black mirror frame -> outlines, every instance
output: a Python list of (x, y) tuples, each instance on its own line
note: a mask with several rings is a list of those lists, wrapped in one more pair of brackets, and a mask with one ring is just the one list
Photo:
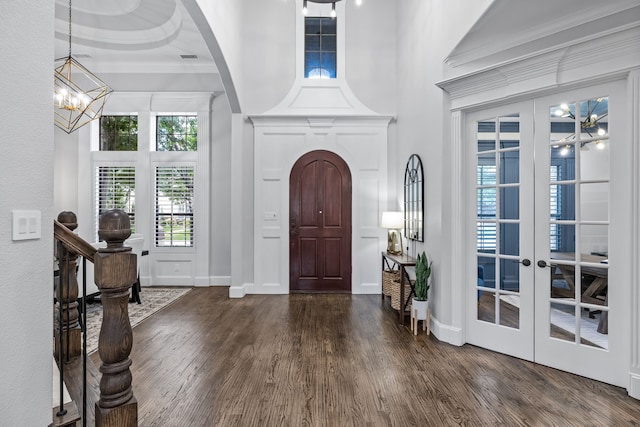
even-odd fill
[(404, 216), (405, 222), (404, 233), (407, 239), (424, 242), (424, 176), (422, 163), (420, 157), (416, 154), (412, 154), (408, 159), (405, 171), (404, 190)]

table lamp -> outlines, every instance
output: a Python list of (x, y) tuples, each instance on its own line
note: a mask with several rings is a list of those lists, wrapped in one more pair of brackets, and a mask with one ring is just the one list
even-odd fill
[(404, 224), (403, 212), (386, 211), (382, 213), (381, 227), (388, 229), (388, 241), (387, 254), (401, 255), (403, 253), (402, 248), (402, 239), (400, 231)]

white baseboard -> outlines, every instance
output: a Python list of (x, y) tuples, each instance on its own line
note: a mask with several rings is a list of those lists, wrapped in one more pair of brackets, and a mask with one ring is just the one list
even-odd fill
[(229, 276), (211, 276), (209, 279), (209, 286), (229, 286), (231, 282), (231, 277)]
[(253, 286), (253, 284), (249, 283), (245, 283), (245, 284), (238, 286), (230, 286), (229, 289), (229, 298), (242, 298), (249, 293), (251, 293), (249, 291)]
[(630, 397), (640, 400), (640, 374), (636, 373), (630, 373), (628, 393)]
[(431, 319), (431, 331), (440, 341), (445, 342), (457, 346), (461, 346), (465, 343), (463, 337), (462, 329), (448, 325), (443, 324), (436, 318), (432, 316)]
[(210, 279), (207, 275), (206, 277), (195, 277), (194, 280), (194, 286), (197, 287), (208, 287), (210, 284)]

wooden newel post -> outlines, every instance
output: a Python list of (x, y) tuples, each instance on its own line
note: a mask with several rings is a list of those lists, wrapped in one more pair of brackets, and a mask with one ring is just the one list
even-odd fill
[(95, 412), (96, 426), (115, 427), (137, 426), (138, 416), (137, 402), (133, 394), (132, 386), (131, 361), (129, 357), (132, 347), (132, 330), (128, 313), (129, 290), (137, 280), (137, 256), (122, 244), (131, 234), (129, 217), (124, 211), (116, 209), (107, 211), (100, 217), (98, 234), (101, 240), (106, 241), (108, 247), (98, 250), (94, 259), (94, 275), (96, 284), (100, 290), (103, 309), (103, 317), (99, 340), (98, 352), (102, 362), (100, 369), (102, 376), (100, 383), (100, 398), (96, 405)]
[[(62, 313), (62, 327), (60, 331), (60, 322), (56, 319), (55, 326), (55, 357), (58, 358), (60, 354), (60, 344), (62, 344), (62, 358), (66, 360), (80, 356), (82, 350), (81, 343), (81, 328), (79, 322), (78, 304), (77, 300), (79, 292), (76, 271), (78, 254), (67, 249), (61, 242), (57, 241), (56, 254), (59, 268), (58, 287), (55, 291), (58, 306), (63, 310), (56, 309), (56, 313)], [(58, 221), (71, 231), (77, 229), (77, 218), (74, 213), (65, 211), (58, 214)]]

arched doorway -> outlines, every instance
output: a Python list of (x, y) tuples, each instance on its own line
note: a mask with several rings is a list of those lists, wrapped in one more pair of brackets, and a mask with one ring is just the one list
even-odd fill
[(335, 153), (323, 150), (316, 150), (303, 155), (294, 165), (290, 174), (289, 219), (290, 273), (290, 292), (351, 292), (351, 238), (352, 194), (351, 173), (345, 161)]

